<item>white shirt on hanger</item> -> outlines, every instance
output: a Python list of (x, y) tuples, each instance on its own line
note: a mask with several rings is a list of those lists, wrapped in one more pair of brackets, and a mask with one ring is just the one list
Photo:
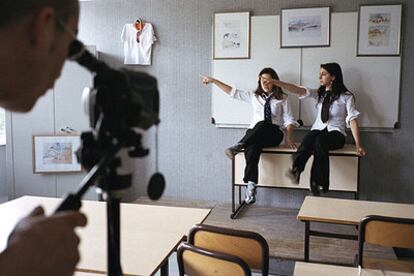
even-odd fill
[(122, 31), (121, 39), (124, 44), (124, 64), (135, 65), (135, 64), (144, 65), (151, 65), (151, 61), (152, 45), (157, 39), (154, 32), (153, 26), (149, 23), (145, 23), (145, 24), (140, 34), (139, 39), (140, 42), (138, 44), (137, 37), (137, 30), (133, 24), (125, 24)]
[[(355, 106), (354, 96), (350, 93), (345, 93), (340, 95), (338, 99), (333, 102), (330, 107), (329, 114), (329, 120), (325, 123), (323, 123), (321, 118), (322, 102), (317, 103), (316, 107), (317, 109), (317, 116), (315, 121), (311, 129), (322, 130), (326, 128), (329, 132), (335, 130), (340, 132), (346, 137), (345, 127), (350, 127), (350, 122), (358, 117), (360, 113)], [(309, 97), (318, 100), (318, 89), (310, 89), (306, 87), (302, 87), (306, 89), (306, 94), (298, 99), (303, 99)]]
[[(240, 90), (234, 87), (233, 86), (229, 96), (234, 98), (251, 104), (253, 112), (253, 116), (252, 121), (248, 128), (251, 129), (259, 122), (264, 120), (264, 107), (265, 101), (262, 97), (257, 95), (252, 91), (248, 91)], [(298, 127), (299, 125), (294, 118), (292, 114), (291, 109), (286, 96), (282, 100), (274, 99), (270, 101), (272, 117), (272, 123), (281, 127), (281, 128), (285, 128), (289, 125), (294, 125)]]

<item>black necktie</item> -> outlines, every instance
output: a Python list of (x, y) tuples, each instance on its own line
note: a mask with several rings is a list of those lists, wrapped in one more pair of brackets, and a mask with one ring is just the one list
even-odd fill
[(322, 104), (321, 117), (323, 123), (326, 123), (329, 119), (329, 113), (331, 98), (330, 92), (325, 92), (325, 96)]
[(272, 97), (270, 95), (267, 99), (266, 97), (264, 108), (264, 119), (267, 123), (268, 122), (272, 123), (272, 118), (270, 102)]

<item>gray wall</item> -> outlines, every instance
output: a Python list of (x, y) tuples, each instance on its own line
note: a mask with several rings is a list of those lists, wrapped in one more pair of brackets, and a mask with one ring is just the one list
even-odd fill
[[(362, 139), (368, 151), (368, 155), (361, 161), (361, 199), (406, 202), (414, 203), (414, 158), (414, 148), (413, 144), (414, 122), (411, 110), (414, 103), (414, 94), (412, 90), (414, 83), (414, 30), (408, 26), (413, 26), (414, 2), (410, 0), (363, 1), (321, 0), (317, 1), (263, 0), (224, 1), (220, 0), (142, 0), (138, 1), (126, 0), (103, 0), (82, 3), (80, 33), (80, 38), (87, 44), (96, 45), (102, 59), (115, 66), (121, 66), (123, 58), (122, 45), (120, 38), (122, 28), (125, 23), (132, 23), (138, 16), (154, 24), (158, 38), (153, 54), (153, 65), (149, 67), (131, 66), (132, 70), (144, 70), (158, 77), (161, 96), (161, 117), (162, 123), (159, 129), (159, 165), (167, 180), (166, 196), (182, 199), (197, 199), (217, 201), (230, 201), (231, 162), (224, 157), (223, 150), (242, 136), (245, 130), (237, 129), (217, 129), (210, 123), (211, 111), (211, 96), (208, 89), (200, 84), (199, 74), (209, 74), (211, 70), (211, 32), (212, 16), (214, 12), (233, 11), (251, 11), (253, 15), (266, 15), (279, 14), (280, 8), (323, 6), (330, 5), (333, 12), (358, 11), (359, 4), (404, 3), (404, 36), (402, 82), (400, 116), (401, 128), (388, 133), (366, 132), (362, 134)], [(259, 190), (259, 204), (271, 204), (276, 206), (297, 207), (306, 193), (302, 191), (282, 190)], [(136, 171), (134, 190), (136, 196), (145, 194), (147, 180), (154, 169), (154, 129), (146, 133), (147, 143), (152, 150), (151, 157), (136, 161)], [(301, 138), (305, 131), (296, 131), (296, 137)]]

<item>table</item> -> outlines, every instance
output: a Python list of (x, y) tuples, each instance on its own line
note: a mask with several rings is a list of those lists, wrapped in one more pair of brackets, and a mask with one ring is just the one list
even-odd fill
[(310, 226), (311, 222), (329, 223), (358, 226), (361, 219), (368, 215), (376, 215), (396, 217), (406, 218), (410, 218), (414, 219), (414, 204), (403, 204), (380, 202), (330, 198), (307, 196), (302, 205), (298, 214), (297, 219), (305, 223), (304, 261), (309, 261), (309, 239), (311, 235), (320, 237), (344, 239), (354, 240), (358, 240), (358, 236), (354, 235), (349, 235), (316, 231), (311, 231)]
[[(299, 184), (294, 184), (285, 174), (292, 165), (291, 155), (297, 150), (281, 146), (275, 147), (263, 148), (260, 158), (259, 165), (259, 176), (257, 186), (259, 188), (274, 188), (302, 189), (309, 190), (309, 185), (310, 173), (313, 156), (310, 159), (301, 175)], [(359, 194), (359, 183), (360, 157), (356, 154), (355, 145), (345, 145), (342, 149), (329, 151), (330, 159), (330, 177), (331, 181), (330, 190), (340, 192), (350, 192), (354, 194), (354, 198), (358, 200)], [(245, 165), (245, 158), (243, 152), (235, 156), (232, 163), (232, 210), (231, 219), (237, 218), (243, 209), (248, 206), (242, 200), (241, 187), (247, 186), (243, 181)], [(236, 188), (238, 188), (238, 205), (236, 208)]]
[[(194, 224), (203, 222), (210, 212), (210, 209), (185, 208), (134, 204), (128, 204), (122, 203), (121, 208), (121, 263), (124, 274), (133, 275), (153, 275), (161, 268), (162, 274), (168, 274), (168, 258), (185, 236)], [(105, 273), (107, 268), (106, 247), (107, 242), (106, 233), (106, 202), (82, 201), (82, 210), (88, 218), (88, 227), (77, 229), (81, 239), (80, 249), (81, 259), (76, 270), (90, 272)], [(47, 213), (51, 213), (62, 199), (41, 197), (25, 196), (0, 205), (0, 220), (3, 224), (0, 228), (0, 252), (5, 248), (8, 236), (19, 219), (31, 211), (35, 206), (42, 205)]]
[(375, 276), (410, 276), (414, 275), (414, 273), (397, 272), (391, 271), (387, 271), (367, 269), (362, 269), (359, 275), (359, 269), (355, 267), (347, 267), (343, 266), (329, 265), (310, 263), (296, 262), (293, 276), (333, 276), (331, 275), (340, 276)]

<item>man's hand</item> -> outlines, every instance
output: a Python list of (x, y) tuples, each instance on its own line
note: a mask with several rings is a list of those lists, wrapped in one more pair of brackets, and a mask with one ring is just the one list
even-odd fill
[(77, 226), (85, 226), (87, 221), (86, 216), (78, 212), (64, 212), (53, 215), (49, 217), (45, 217), (43, 208), (38, 207), (18, 223), (8, 239), (8, 245), (6, 249), (0, 256), (0, 274), (18, 276), (22, 275), (41, 276), (55, 276), (59, 275), (66, 276), (72, 275), (80, 258), (78, 248), (80, 241), (74, 230)]

